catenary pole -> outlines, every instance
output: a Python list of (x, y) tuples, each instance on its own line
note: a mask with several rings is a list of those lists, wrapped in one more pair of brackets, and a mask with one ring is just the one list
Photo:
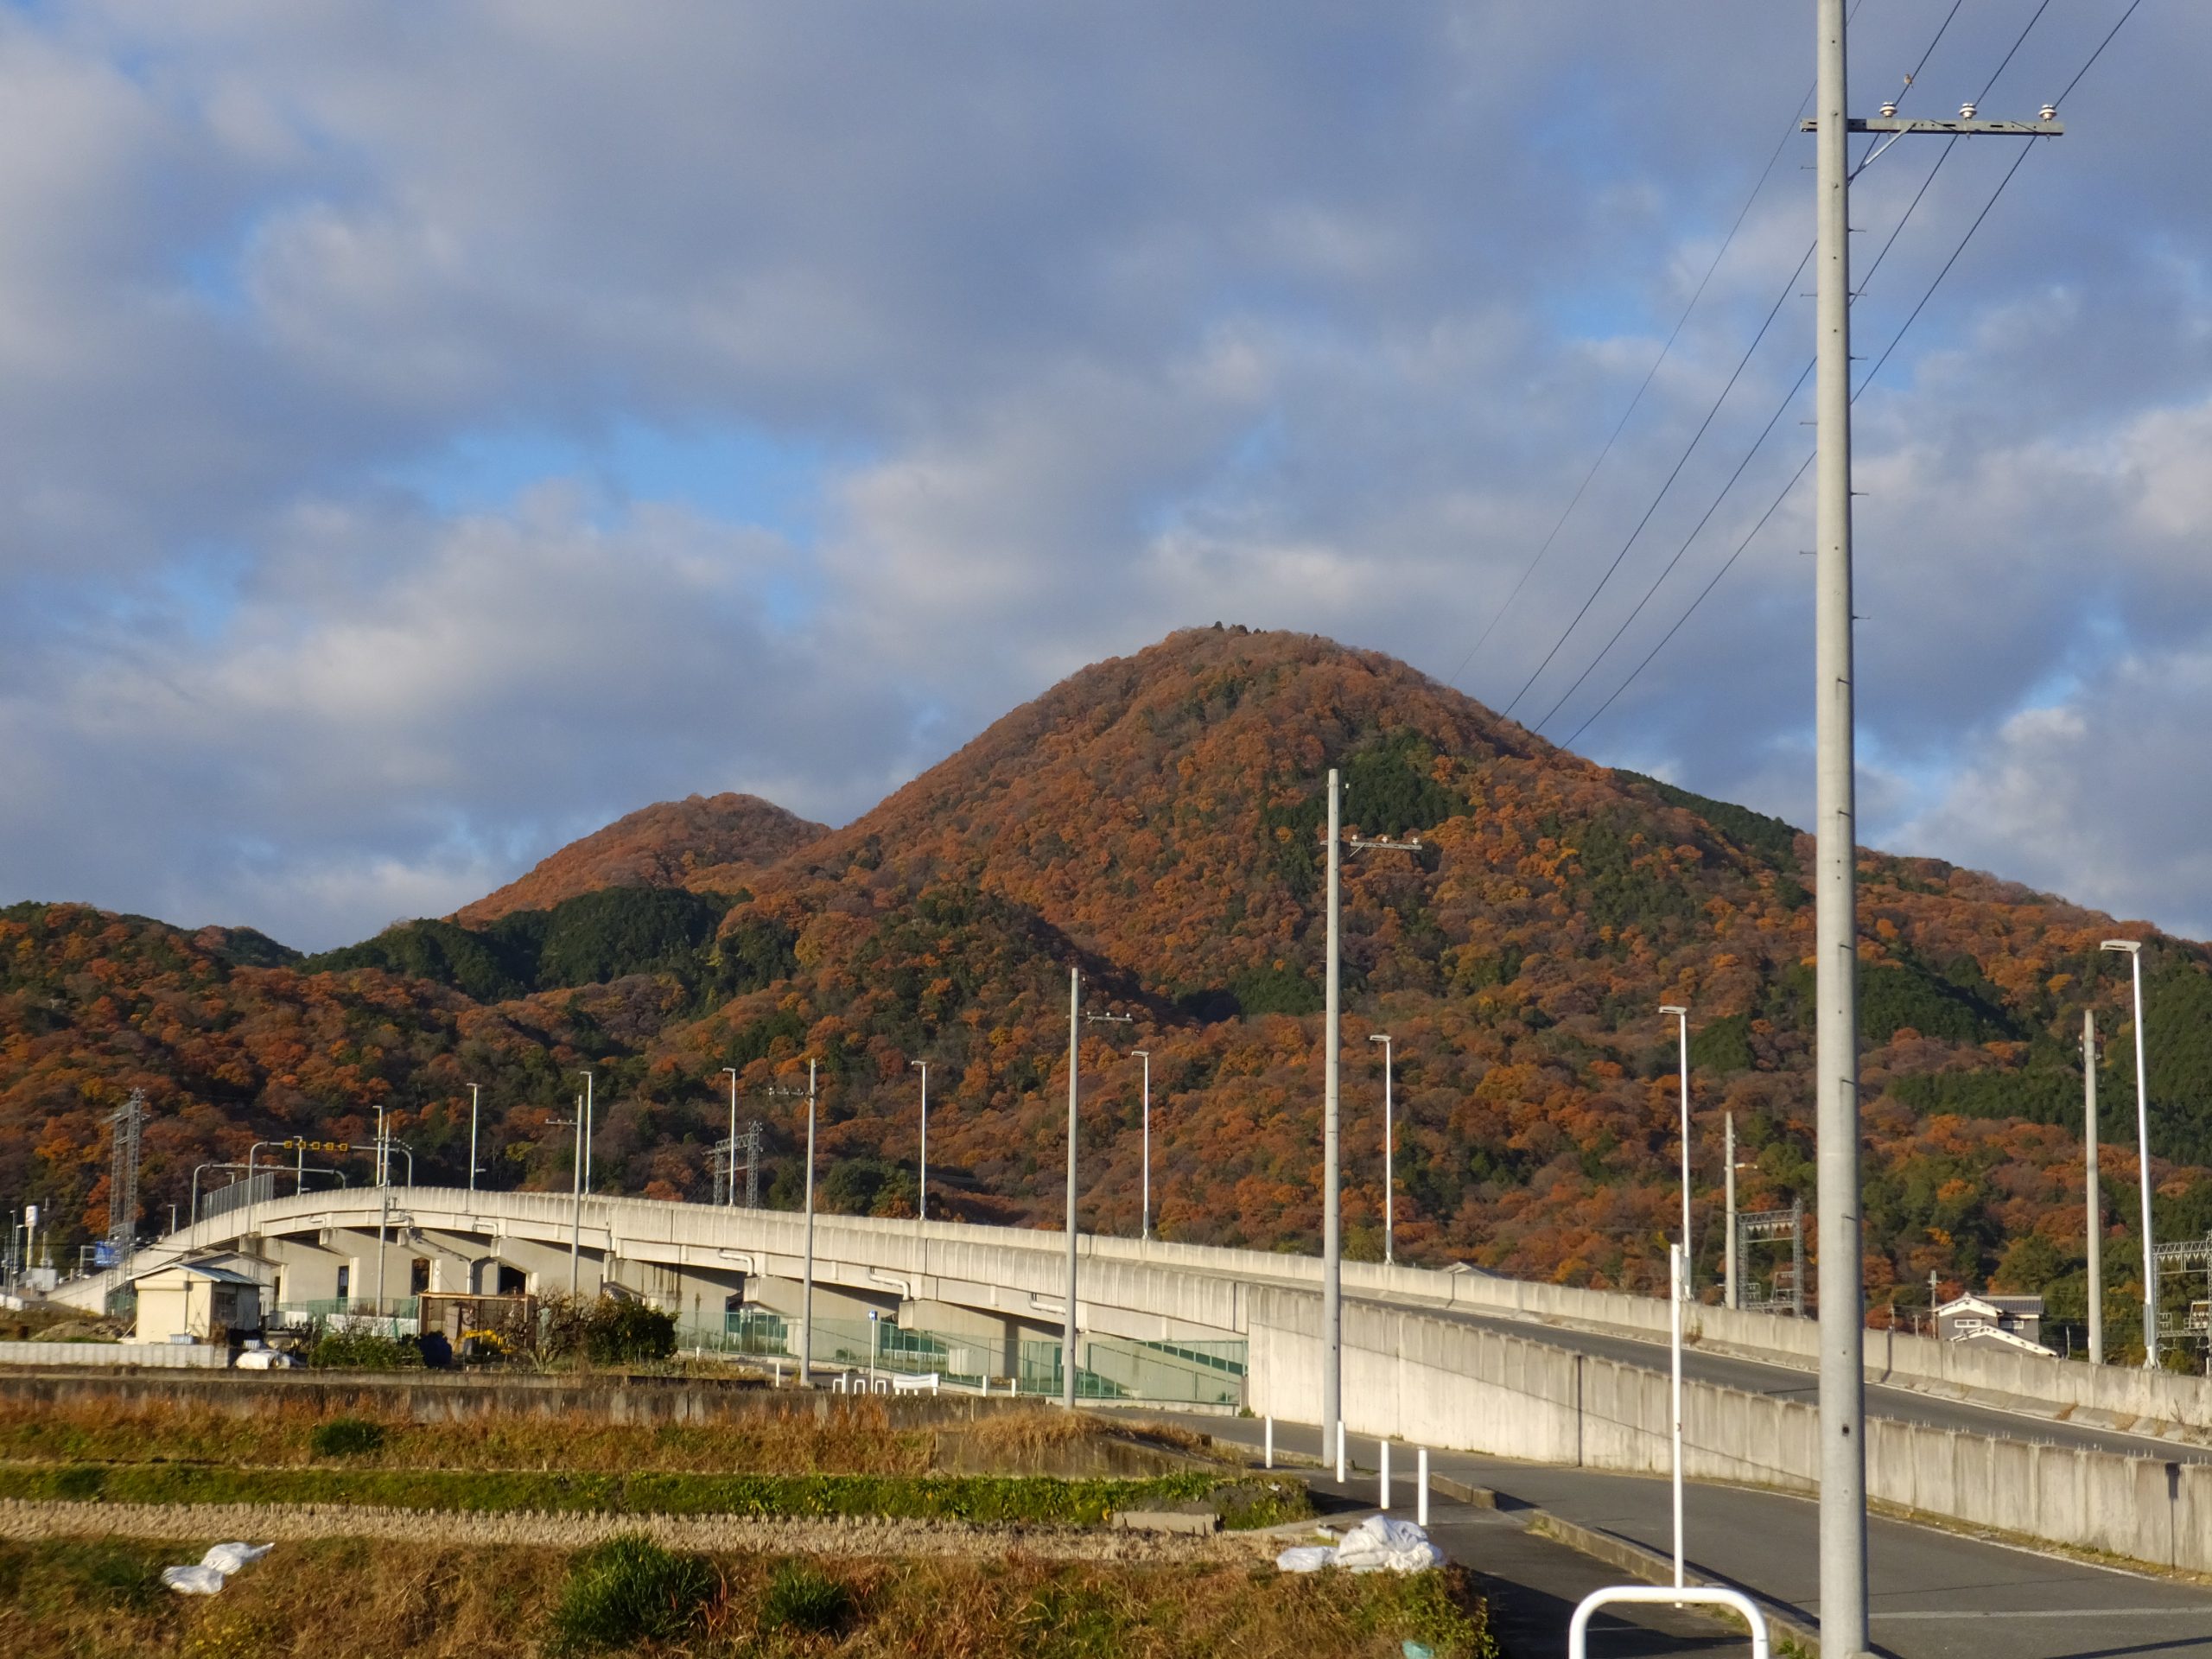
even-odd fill
[(1341, 1442), (1341, 1300), (1339, 1031), (1340, 1027), (1339, 912), (1341, 852), (1339, 772), (1332, 767), (1327, 773), (1326, 836), (1326, 949), (1324, 1047), (1324, 1152), (1322, 1326), (1322, 1429), (1325, 1464)]
[(1855, 919), (1855, 761), (1850, 402), (1851, 386), (1846, 0), (1816, 0), (1816, 338), (1815, 601), (1816, 836), (1816, 1102), (1819, 1264), (1820, 1630), (1822, 1651), (1835, 1659), (1857, 1659), (1867, 1648), (1866, 1531), (1865, 1498), (1862, 1264)]
[(1149, 1127), (1149, 1051), (1133, 1051), (1133, 1055), (1141, 1060), (1143, 1068), (1141, 1123), (1142, 1127), (1142, 1161), (1141, 1210), (1141, 1239), (1149, 1240), (1151, 1151)]
[(1080, 970), (1071, 968), (1070, 983), (1070, 1031), (1068, 1071), (1068, 1136), (1065, 1199), (1066, 1264), (1062, 1351), (1062, 1405), (1072, 1411), (1077, 1397), (1077, 1201), (1078, 1079), (1080, 1014)]
[(2139, 1183), (2144, 1270), (2144, 1369), (2158, 1370), (2158, 1294), (2152, 1211), (2152, 1179), (2148, 1136), (2146, 1052), (2141, 977), (2141, 942), (2110, 939), (2101, 945), (2104, 950), (2126, 952), (2131, 963), (2137, 1087)]
[(1740, 1306), (1738, 1282), (1738, 1228), (1736, 1189), (1736, 1152), (1732, 1112), (1726, 1114), (1724, 1122), (1726, 1237), (1724, 1263), (1724, 1305), (1732, 1310)]
[(575, 1149), (572, 1157), (572, 1224), (570, 1294), (573, 1298), (580, 1294), (580, 1236), (584, 1145), (584, 1097), (581, 1094), (576, 1097), (575, 1125), (576, 1134)]
[(736, 1207), (735, 1179), (737, 1141), (736, 1136), (739, 1077), (739, 1068), (725, 1067), (721, 1069), (730, 1077), (730, 1095), (728, 1121), (728, 1147), (727, 1173), (727, 1207)]
[(2090, 1363), (2100, 1366), (2104, 1363), (2101, 1262), (2102, 1223), (2097, 1103), (2097, 1058), (2094, 1010), (2084, 1010), (2082, 1046), (2085, 1077), (2085, 1143), (2088, 1341)]
[(1375, 1033), (1369, 1037), (1370, 1042), (1379, 1042), (1383, 1046), (1385, 1091), (1383, 1122), (1385, 1147), (1385, 1266), (1394, 1265), (1394, 1147), (1393, 1143), (1392, 1039), (1389, 1033)]
[(918, 1220), (926, 1221), (927, 1164), (927, 1132), (929, 1062), (925, 1060), (910, 1061), (910, 1068), (918, 1068), (920, 1075), (919, 1156), (918, 1189)]

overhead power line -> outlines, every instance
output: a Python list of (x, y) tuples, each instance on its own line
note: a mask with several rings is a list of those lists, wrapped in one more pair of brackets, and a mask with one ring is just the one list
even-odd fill
[(1455, 684), (1513, 605), (1573, 513), (1610, 454), (1674, 347), (1745, 220), (1790, 139), (1797, 134), (1799, 123), (1814, 94), (1809, 88), (1735, 217), (1726, 236), (1632, 397), (1608, 435), (1598, 456), (1580, 481), (1566, 507), (1490, 621), (1455, 668), (1448, 682)]
[[(1674, 623), (1638, 663), (1596, 709), (1579, 724), (1565, 741), (1564, 747), (1572, 747), (1582, 735), (1612, 704), (1643, 671), (1696, 611), (1787, 499), (1810, 465), (1814, 456), (1808, 454), (1759, 518)], [(2019, 171), (2034, 146), (2031, 144), (2024, 147), (1986, 200), (1949, 256), (1929, 283), (1888, 344), (1852, 394), (1852, 401), (1854, 404), (1866, 391), (1897, 350), (1905, 336), (1987, 218), (2004, 192)], [(2132, 0), (2130, 4), (2094, 50), (2081, 69), (2069, 79), (2058, 102), (2062, 102), (2080, 83), (2139, 5), (2141, 0)], [(1896, 237), (1925, 194), (1929, 185), (1949, 152), (1950, 145), (1948, 142), (1944, 150), (1923, 182), (1904, 217), (1875, 262), (1875, 266), (1870, 266), (1867, 275), (1870, 278), (1872, 271), (1896, 240)], [(2044, 0), (2044, 4), (2038, 7), (1999, 67), (1998, 74), (1993, 74), (1985, 86), (1982, 96), (1986, 97), (2005, 66), (2017, 53), (2020, 46), (2048, 6), (2048, 0)], [(1608, 641), (1607, 651), (1626, 628), (1624, 623), (1622, 629), (1617, 631), (1613, 639)], [(1633, 621), (1636, 613), (1643, 609), (1644, 601), (1640, 601), (1635, 612), (1631, 612), (1629, 620)], [(1657, 588), (1656, 582), (1645, 595), (1645, 602)], [(1555, 704), (1553, 710), (1545, 716), (1547, 722), (1559, 705)], [(1949, 20), (1948, 16), (1943, 27), (1948, 28)], [(1735, 480), (1732, 476), (1730, 482), (1732, 487)], [(1761, 437), (1762, 442), (1766, 434), (1763, 431)], [(1663, 581), (1666, 573), (1662, 571), (1661, 580)], [(1753, 454), (1758, 446), (1755, 442)], [(1861, 293), (1865, 289), (1862, 278)], [(1669, 571), (1674, 568), (1670, 562)], [(1743, 471), (1739, 466), (1738, 475)], [(1601, 650), (1600, 658), (1605, 654)]]
[[(1662, 485), (1629, 537), (1567, 626), (1561, 632), (1515, 696), (1506, 705), (1503, 712), (1510, 715), (1548, 668), (1586, 617), (1622, 564), (1628, 554), (1675, 482), (1733, 387), (1783, 304), (1794, 289), (1795, 285), (1815, 250), (1809, 243), (1806, 251), (1780, 293), (1734, 372), (1714, 401), (1680, 459)], [(1689, 537), (1669, 561), (1657, 579), (1632, 608), (1628, 617), (1570, 686), (1553, 705), (1542, 718), (1535, 722), (1534, 729), (1540, 730), (1582, 683), (1618, 640), (1627, 626), (1643, 609), (1658, 586), (1678, 563), (1690, 543), (1711, 518), (1736, 481), (1743, 474), (1751, 458), (1786, 409), (1789, 401), (1786, 397), (1783, 404), (1770, 419), (1750, 449), (1738, 464), (1720, 493), (1700, 518)], [(1923, 53), (1914, 72), (1905, 77), (1904, 87), (1893, 105), (1910, 94), (1914, 77), (1927, 62), (1958, 12), (1959, 4), (1955, 3)], [(1918, 206), (1934, 176), (1934, 168), (1930, 173), (1888, 241), (1868, 270), (1866, 276), (1869, 280), (1896, 241), (1897, 237)], [(2024, 29), (2013, 45), (2012, 51), (2017, 52), (2028, 30)], [(1799, 385), (1810, 370), (1810, 364), (1798, 377)], [(2035, 20), (2031, 17), (2027, 29), (2032, 29)], [(1871, 145), (1866, 160), (1871, 160), (1873, 154)], [(2005, 61), (2009, 61), (2012, 54), (2008, 52)], [(1866, 166), (1866, 161), (1862, 160), (1860, 167)], [(1795, 396), (1795, 385), (1790, 395)]]

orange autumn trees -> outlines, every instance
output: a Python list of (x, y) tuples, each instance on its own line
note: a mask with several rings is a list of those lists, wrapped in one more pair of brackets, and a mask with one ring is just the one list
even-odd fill
[[(607, 1123), (595, 1165), (618, 1190), (702, 1195), (735, 1067), (742, 1113), (770, 1125), (772, 1196), (792, 1196), (802, 1107), (768, 1091), (823, 1067), (824, 1196), (840, 1206), (910, 1214), (918, 1091), (910, 1060), (931, 1060), (932, 1212), (1056, 1225), (1065, 1116), (1067, 968), (1134, 1027), (1087, 1027), (1083, 1051), (1087, 1222), (1135, 1230), (1141, 1046), (1152, 1052), (1155, 1215), (1171, 1236), (1310, 1249), (1318, 1223), (1323, 773), (1344, 770), (1348, 825), (1424, 842), (1421, 855), (1363, 855), (1344, 869), (1346, 1217), (1354, 1251), (1381, 1254), (1380, 1029), (1395, 1039), (1400, 1252), (1607, 1284), (1656, 1283), (1675, 1203), (1672, 1035), (1659, 1003), (1694, 1007), (1700, 1274), (1716, 1270), (1719, 1112), (1736, 1114), (1748, 1206), (1810, 1198), (1808, 844), (1785, 823), (1578, 759), (1389, 658), (1306, 636), (1197, 629), (1071, 677), (845, 828), (825, 832), (747, 798), (716, 797), (636, 813), (483, 904), (323, 958), (302, 959), (255, 934), (178, 931), (73, 906), (16, 906), (0, 926), (0, 1185), (92, 1214), (105, 1109), (136, 1081), (155, 1093), (147, 1190), (165, 1205), (196, 1163), (302, 1125), (360, 1139), (381, 1101), (431, 1179), (461, 1178), (469, 1080), (485, 1083), (488, 1178), (497, 1185), (566, 1182), (559, 1116), (590, 1064)], [(2123, 984), (2095, 948), (2111, 920), (1971, 871), (1868, 852), (1862, 861), (1869, 1242), (1881, 1283), (2077, 1268), (2079, 1021), (2084, 1006), (2120, 1033)], [(2179, 1228), (2212, 1226), (2212, 978), (2202, 947), (2156, 936), (2149, 957), (2162, 1198)], [(2106, 1178), (2124, 1184), (2133, 1160), (2113, 1146)]]

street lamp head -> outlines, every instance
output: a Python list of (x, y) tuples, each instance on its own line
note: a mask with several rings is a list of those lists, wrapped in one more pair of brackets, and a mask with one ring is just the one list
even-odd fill
[(910, 1068), (919, 1068), (925, 1071), (930, 1064), (925, 1058), (909, 1061)]
[(1676, 1005), (1663, 1005), (1657, 1010), (1663, 1014), (1681, 1017), (1686, 1017), (1688, 1011), (1686, 1007)]
[(2106, 940), (2101, 944), (2101, 950), (2107, 951), (2123, 951), (2132, 954), (2139, 953), (2142, 947), (2140, 940)]
[(1130, 1052), (1131, 1057), (1143, 1058), (1149, 1058), (1149, 1050), (1135, 1050)]
[(1388, 1046), (1391, 1041), (1391, 1036), (1388, 1033), (1370, 1034), (1367, 1039), (1370, 1042), (1378, 1042)]

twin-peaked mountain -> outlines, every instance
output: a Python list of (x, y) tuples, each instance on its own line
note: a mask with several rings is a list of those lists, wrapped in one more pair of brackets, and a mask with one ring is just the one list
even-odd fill
[[(1347, 827), (1422, 845), (1348, 855), (1344, 893), (1349, 1247), (1380, 1255), (1382, 1045), (1396, 1057), (1399, 1251), (1611, 1284), (1663, 1278), (1676, 1112), (1669, 1001), (1692, 1007), (1701, 1217), (1717, 1206), (1722, 1113), (1734, 1114), (1748, 1207), (1811, 1197), (1809, 842), (1779, 822), (1577, 759), (1392, 659), (1306, 636), (1195, 629), (1072, 676), (846, 827), (828, 831), (746, 796), (693, 799), (633, 813), (448, 920), (411, 923), (324, 957), (300, 958), (255, 934), (181, 931), (67, 905), (0, 912), (0, 1185), (105, 1222), (103, 1114), (133, 1084), (149, 1089), (149, 1218), (181, 1194), (192, 1165), (304, 1127), (359, 1139), (383, 1101), (431, 1179), (466, 1170), (468, 1082), (483, 1084), (492, 1184), (566, 1187), (565, 1114), (582, 1065), (596, 1069), (601, 1185), (668, 1197), (702, 1197), (734, 1067), (743, 1114), (769, 1122), (778, 1199), (796, 1187), (793, 1103), (766, 1093), (821, 1062), (825, 1121), (823, 1197), (833, 1208), (912, 1213), (918, 1060), (931, 1064), (932, 1211), (1053, 1225), (1064, 1149), (1068, 969), (1083, 970), (1088, 1007), (1134, 1019), (1083, 1027), (1086, 1225), (1135, 1230), (1142, 1049), (1151, 1057), (1155, 1221), (1172, 1237), (1309, 1249), (1318, 1227), (1324, 774), (1342, 768)], [(2126, 981), (2098, 948), (2110, 918), (1935, 861), (1860, 855), (1869, 1269), (1876, 1287), (1990, 1277), (2065, 1294), (2080, 1280), (2080, 1013), (2094, 1007), (2109, 1041), (2124, 1033)], [(2160, 1181), (2170, 1226), (2200, 1234), (2212, 1220), (2212, 963), (2201, 945), (2145, 935)], [(2116, 1109), (2106, 1173), (2116, 1196), (2133, 1179)], [(1710, 1273), (1719, 1230), (1700, 1224), (1700, 1258)], [(2112, 1068), (2105, 1097), (2125, 1101), (2133, 1080)]]

